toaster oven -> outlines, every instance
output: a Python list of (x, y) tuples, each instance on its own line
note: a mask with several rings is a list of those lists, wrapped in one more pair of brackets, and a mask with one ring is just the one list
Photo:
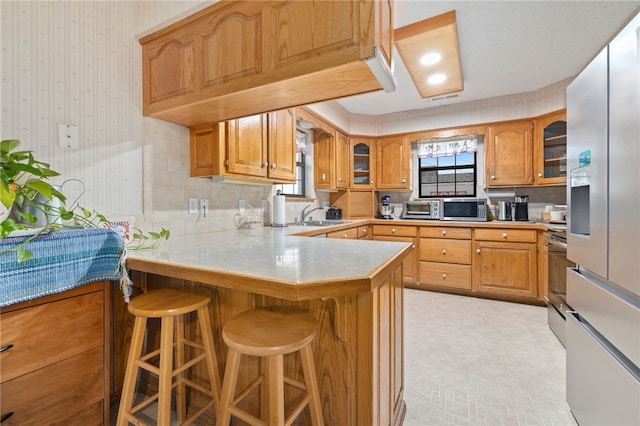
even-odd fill
[(433, 199), (431, 200), (423, 200), (405, 201), (401, 218), (406, 219), (435, 220), (441, 220), (441, 201), (437, 199)]

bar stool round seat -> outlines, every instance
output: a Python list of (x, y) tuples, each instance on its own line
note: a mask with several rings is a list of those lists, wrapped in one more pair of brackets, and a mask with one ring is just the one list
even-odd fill
[[(127, 308), (135, 319), (117, 421), (117, 425), (139, 424), (140, 420), (135, 414), (157, 400), (158, 402), (157, 425), (169, 425), (171, 421), (171, 406), (172, 388), (176, 387), (176, 410), (179, 424), (191, 423), (208, 409), (218, 403), (221, 388), (209, 311), (210, 297), (175, 289), (161, 289), (150, 291), (132, 299)], [(158, 376), (158, 392), (133, 406), (136, 383), (141, 368)], [(142, 351), (148, 318), (161, 318), (160, 347), (143, 355)], [(186, 385), (208, 397), (208, 402), (190, 417), (186, 419)], [(197, 342), (184, 338), (185, 316), (196, 311), (202, 342)], [(209, 382), (207, 387), (192, 381), (184, 373), (201, 361), (205, 362)], [(185, 360), (185, 346), (194, 348), (200, 353), (189, 360)]]
[[(316, 426), (324, 425), (311, 345), (317, 333), (318, 324), (313, 316), (306, 312), (293, 308), (272, 307), (259, 308), (243, 312), (233, 317), (223, 327), (222, 336), (229, 349), (223, 382), (217, 426), (229, 425), (232, 415), (254, 426), (267, 424), (272, 426), (290, 424), (299, 416), (307, 405), (309, 406), (312, 424)], [(236, 396), (236, 385), (242, 355), (263, 357), (262, 374)], [(238, 403), (247, 396), (255, 387), (265, 385), (262, 390), (265, 419), (259, 418), (237, 407)], [(300, 351), (304, 379), (304, 383), (284, 376), (283, 355)], [(304, 395), (286, 419), (284, 411), (284, 383), (305, 391)]]

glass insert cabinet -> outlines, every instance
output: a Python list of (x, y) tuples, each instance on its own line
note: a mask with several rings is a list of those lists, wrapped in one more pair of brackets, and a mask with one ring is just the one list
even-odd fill
[(538, 158), (536, 172), (536, 184), (541, 185), (562, 185), (566, 184), (567, 169), (566, 128), (566, 112), (563, 110), (538, 118), (536, 124), (537, 150)]

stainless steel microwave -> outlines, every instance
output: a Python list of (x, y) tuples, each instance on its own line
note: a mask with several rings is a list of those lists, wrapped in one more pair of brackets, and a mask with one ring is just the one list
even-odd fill
[(441, 200), (441, 220), (450, 221), (469, 221), (482, 222), (487, 221), (487, 199), (479, 198), (445, 198)]

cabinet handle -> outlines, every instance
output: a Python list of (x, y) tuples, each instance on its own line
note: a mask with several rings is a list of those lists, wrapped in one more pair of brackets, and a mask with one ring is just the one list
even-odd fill
[(376, 183), (373, 181), (371, 181), (371, 185), (374, 185)]
[(396, 231), (396, 230), (394, 227), (392, 230), (392, 233), (395, 233)]
[(0, 418), (0, 423), (3, 423), (11, 417), (13, 416), (14, 412), (10, 412), (6, 414), (3, 414)]
[(272, 163), (271, 165), (271, 169), (275, 169), (277, 167), (276, 164), (277, 163)]
[(475, 251), (479, 254), (482, 252), (480, 251), (482, 250), (478, 249)]
[(446, 254), (447, 252), (446, 248), (445, 250), (444, 248), (442, 251), (442, 254)]
[(544, 174), (540, 173), (539, 172), (538, 177), (543, 177), (543, 175)]
[(494, 176), (493, 174), (491, 177), (492, 180), (495, 180), (496, 178), (495, 174)]
[(0, 353), (10, 350), (14, 345), (12, 344), (10, 344), (5, 346), (1, 348), (0, 349)]
[(322, 179), (323, 181), (326, 180), (326, 175), (324, 172), (322, 175)]
[(442, 235), (447, 235), (447, 231), (445, 230), (443, 230), (442, 233)]
[(268, 162), (264, 162), (263, 165), (263, 167), (268, 167), (269, 163)]
[(403, 184), (406, 183), (406, 179), (402, 179), (402, 182)]
[(347, 234), (344, 234), (343, 237), (343, 239), (347, 239)]
[(503, 238), (507, 238), (508, 237), (507, 233), (503, 233), (502, 236)]
[(365, 229), (361, 232), (366, 235), (367, 234), (367, 230)]
[(442, 274), (442, 278), (445, 279), (447, 278), (447, 274)]

